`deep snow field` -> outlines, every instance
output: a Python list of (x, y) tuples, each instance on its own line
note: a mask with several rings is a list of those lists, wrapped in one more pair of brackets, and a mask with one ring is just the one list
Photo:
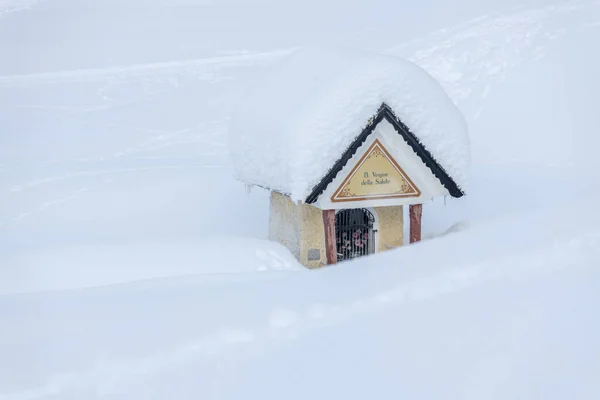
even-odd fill
[[(398, 399), (600, 399), (600, 327), (596, 305), (600, 303), (600, 179), (598, 94), (600, 90), (600, 1), (511, 1), (489, 0), (366, 1), (310, 0), (286, 4), (272, 0), (0, 0), (0, 400), (43, 399)], [(467, 118), (471, 136), (472, 166), (468, 195), (461, 200), (441, 199), (424, 206), (424, 243), (315, 271), (305, 271), (281, 245), (267, 241), (268, 193), (256, 188), (249, 193), (234, 177), (228, 152), (228, 125), (234, 105), (248, 80), (299, 46), (324, 43), (365, 49), (408, 58), (437, 78)]]

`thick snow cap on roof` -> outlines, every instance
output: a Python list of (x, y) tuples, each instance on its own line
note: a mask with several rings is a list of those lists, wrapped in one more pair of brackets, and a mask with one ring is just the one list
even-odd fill
[(304, 48), (297, 50), (274, 66), (247, 90), (234, 112), (230, 127), (230, 143), (233, 162), (239, 179), (247, 184), (256, 185), (290, 195), (294, 201), (305, 200), (361, 132), (383, 104), (387, 104), (461, 189), (465, 188), (470, 155), (468, 133), (463, 116), (439, 84), (421, 68), (405, 60), (377, 54), (330, 48)]

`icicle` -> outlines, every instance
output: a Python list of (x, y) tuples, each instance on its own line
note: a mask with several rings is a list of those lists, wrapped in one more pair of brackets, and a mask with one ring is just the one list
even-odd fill
[(247, 197), (249, 197), (251, 195), (252, 185), (248, 184), (245, 184), (245, 192)]

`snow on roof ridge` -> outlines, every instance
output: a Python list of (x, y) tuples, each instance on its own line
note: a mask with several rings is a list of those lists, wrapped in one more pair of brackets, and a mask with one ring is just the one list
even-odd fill
[(423, 69), (407, 61), (390, 56), (330, 47), (305, 47), (297, 50), (272, 67), (245, 92), (235, 110), (230, 127), (230, 143), (233, 163), (239, 179), (247, 183), (288, 194), (295, 200), (304, 200), (321, 181), (365, 128), (383, 104), (387, 104), (395, 115), (430, 153), (461, 190), (465, 190), (470, 153), (467, 127), (463, 116), (438, 83)]

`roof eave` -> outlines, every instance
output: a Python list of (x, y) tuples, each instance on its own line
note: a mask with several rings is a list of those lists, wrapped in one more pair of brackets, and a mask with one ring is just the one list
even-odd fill
[(465, 193), (450, 176), (418, 139), (400, 120), (386, 103), (383, 102), (376, 114), (343, 154), (336, 162), (330, 170), (314, 188), (306, 199), (306, 203), (311, 204), (315, 203), (327, 187), (371, 134), (377, 125), (385, 118), (403, 138), (424, 163), (440, 181), (452, 197), (457, 198), (463, 197)]

